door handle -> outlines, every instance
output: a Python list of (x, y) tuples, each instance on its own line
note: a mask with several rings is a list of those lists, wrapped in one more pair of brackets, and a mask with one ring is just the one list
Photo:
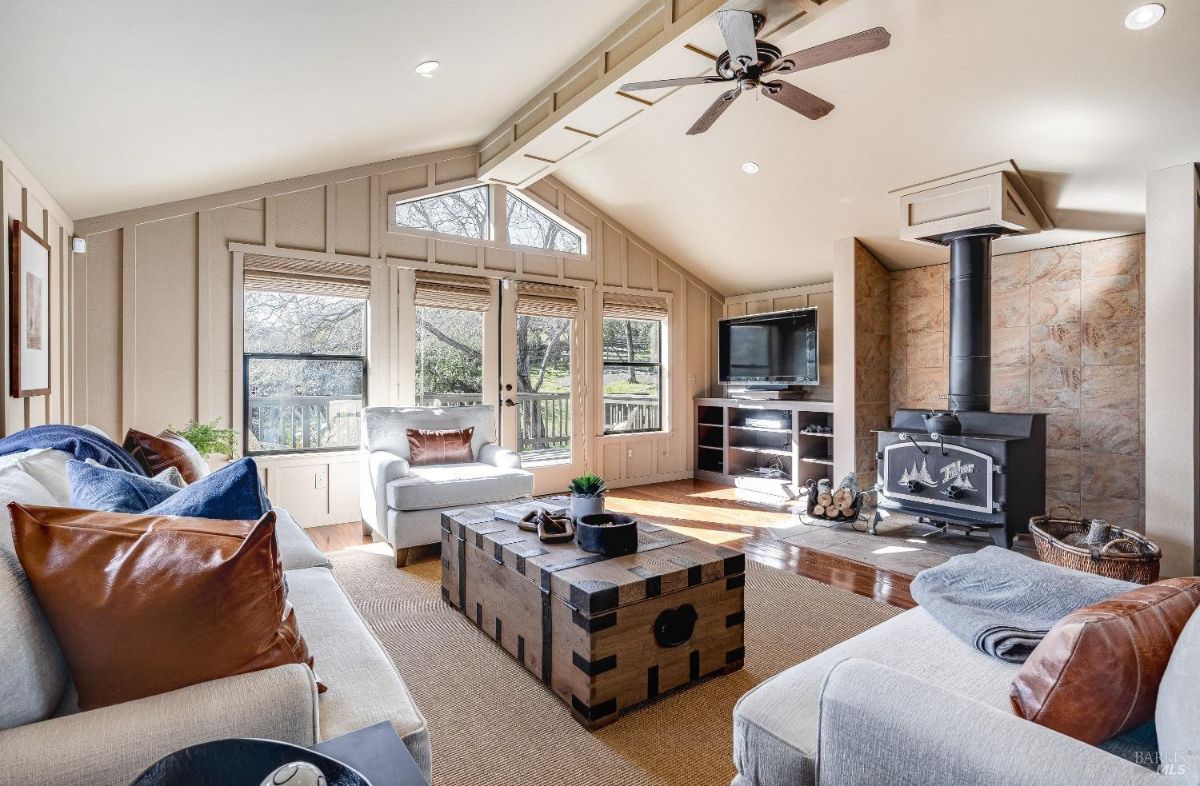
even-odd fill
[(510, 398), (508, 398), (503, 401), (505, 407), (512, 407), (516, 406), (516, 402)]

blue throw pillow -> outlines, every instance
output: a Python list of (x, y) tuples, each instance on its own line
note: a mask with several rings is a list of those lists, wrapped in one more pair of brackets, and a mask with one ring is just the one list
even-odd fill
[(146, 515), (164, 515), (229, 520), (257, 520), (268, 512), (271, 506), (262, 487), (254, 460), (250, 458), (242, 458), (214, 472), (178, 491), (163, 501), (144, 511)]
[(121, 470), (75, 460), (69, 460), (66, 467), (71, 494), (70, 503), (73, 508), (126, 513), (140, 513), (168, 499), (179, 491), (177, 487), (164, 482)]

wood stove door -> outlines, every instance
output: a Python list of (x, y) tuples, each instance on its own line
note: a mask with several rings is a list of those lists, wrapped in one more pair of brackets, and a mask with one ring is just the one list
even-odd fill
[(961, 445), (930, 440), (905, 440), (883, 447), (882, 475), (885, 482), (885, 495), (890, 499), (990, 515), (993, 511), (994, 458), (988, 454)]

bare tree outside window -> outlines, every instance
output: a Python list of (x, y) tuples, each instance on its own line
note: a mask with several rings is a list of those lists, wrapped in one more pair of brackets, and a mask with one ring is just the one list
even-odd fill
[(571, 428), (570, 422), (571, 366), (570, 346), (572, 319), (525, 315), (518, 315), (516, 341), (517, 359), (518, 425), (521, 452), (539, 454), (544, 458), (562, 458), (569, 454)]
[(583, 239), (580, 234), (557, 221), (520, 198), (508, 191), (506, 202), (508, 236), (510, 244), (562, 252), (583, 253)]
[(604, 318), (602, 331), (604, 413), (605, 433), (615, 433), (658, 430), (662, 428), (661, 361), (661, 342), (662, 322), (655, 320)]
[(478, 239), (487, 239), (489, 235), (488, 204), (488, 186), (483, 185), (429, 197), (397, 203), (395, 207), (395, 218), (397, 226)]
[(484, 314), (480, 312), (448, 308), (416, 307), (416, 403), (421, 406), (439, 405), (444, 406), (474, 404), (482, 402), (483, 368), (483, 342)]
[(358, 298), (257, 290), (247, 290), (244, 296), (244, 383), (246, 387), (246, 450), (250, 453), (285, 452), (355, 447), (359, 444), (359, 418), (365, 401), (366, 301)]

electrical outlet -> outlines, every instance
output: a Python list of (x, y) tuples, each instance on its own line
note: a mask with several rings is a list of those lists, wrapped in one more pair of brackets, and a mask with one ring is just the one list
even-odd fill
[(324, 489), (326, 486), (326, 476), (324, 472), (316, 472), (314, 475), (314, 485), (315, 489)]
[(633, 458), (633, 453), (632, 449), (627, 449), (627, 458)]

